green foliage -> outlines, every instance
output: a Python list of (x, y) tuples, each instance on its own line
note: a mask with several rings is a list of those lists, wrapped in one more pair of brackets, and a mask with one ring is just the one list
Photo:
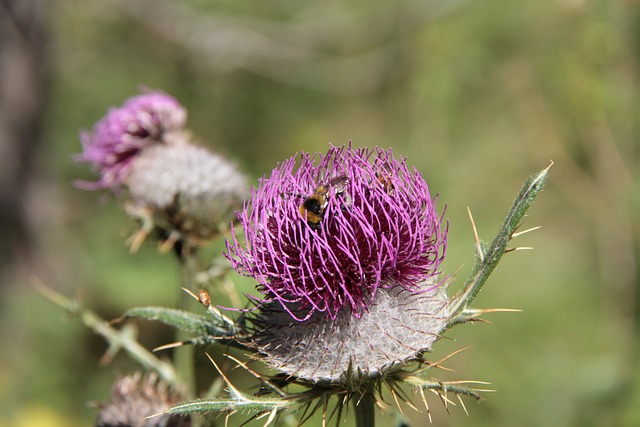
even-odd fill
[(203, 336), (213, 336), (221, 339), (233, 337), (234, 333), (228, 329), (227, 324), (221, 321), (216, 321), (213, 317), (194, 314), (186, 311), (161, 307), (140, 307), (127, 310), (122, 317), (129, 318), (142, 318), (148, 320), (155, 320), (178, 329)]
[[(452, 298), (451, 307), (452, 318), (448, 326), (475, 319), (474, 315), (469, 316), (463, 311), (468, 308), (482, 288), (489, 276), (497, 266), (507, 249), (507, 246), (521, 225), (521, 220), (532, 205), (545, 184), (551, 164), (548, 168), (532, 175), (525, 183), (516, 198), (506, 217), (502, 226), (490, 246), (486, 247), (482, 242), (476, 239), (476, 265), (466, 282), (462, 291)], [(477, 231), (474, 229), (475, 238), (478, 239)]]
[[(636, 425), (639, 404), (637, 310), (640, 193), (638, 159), (640, 96), (637, 73), (640, 19), (635, 3), (604, 0), (357, 2), (215, 2), (195, 0), (174, 3), (196, 6), (198, 16), (255, 25), (258, 30), (289, 24), (300, 30), (291, 38), (280, 32), (280, 42), (300, 47), (309, 39), (324, 58), (327, 53), (370, 53), (383, 46), (396, 54), (390, 64), (331, 68), (329, 63), (293, 69), (290, 63), (263, 56), (264, 70), (340, 82), (380, 75), (389, 77), (378, 88), (347, 94), (316, 87), (302, 87), (222, 61), (213, 61), (131, 17), (121, 2), (82, 2), (75, 0), (53, 4), (50, 53), (53, 59), (43, 145), (34, 169), (39, 182), (24, 214), (34, 217), (34, 257), (15, 266), (19, 278), (3, 280), (0, 338), (7, 349), (0, 356), (0, 394), (5, 422), (18, 427), (46, 424), (36, 414), (53, 413), (47, 420), (58, 426), (92, 424), (96, 410), (83, 403), (106, 398), (114, 373), (133, 369), (124, 357), (117, 357), (107, 369), (95, 369), (106, 346), (29, 289), (29, 278), (34, 275), (68, 295), (76, 295), (107, 320), (136, 305), (175, 305), (177, 272), (150, 244), (132, 257), (123, 242), (136, 228), (119, 209), (71, 186), (74, 179), (93, 179), (93, 174), (69, 160), (79, 149), (78, 130), (89, 128), (110, 106), (119, 104), (142, 84), (174, 94), (190, 109), (189, 124), (204, 141), (235, 158), (255, 178), (269, 172), (275, 163), (298, 150), (325, 150), (328, 142), (391, 146), (426, 176), (431, 188), (446, 205), (450, 229), (446, 271), (466, 277), (475, 262), (465, 206), (471, 206), (479, 230), (500, 228), (496, 207), (508, 204), (512, 189), (531, 168), (555, 160), (554, 180), (535, 207), (535, 222), (543, 231), (526, 236), (534, 251), (513, 254), (492, 275), (492, 283), (476, 298), (475, 305), (523, 308), (524, 314), (502, 316), (491, 326), (452, 329), (450, 340), (440, 340), (438, 351), (447, 353), (464, 341), (473, 348), (450, 363), (457, 376), (490, 379), (498, 392), (469, 411), (472, 417), (447, 416), (434, 404), (434, 417), (475, 427), (503, 425), (557, 426)], [(140, 325), (146, 348), (153, 348), (172, 339), (150, 323)], [(253, 288), (245, 278), (232, 277), (243, 293)], [(226, 292), (211, 295), (218, 304), (230, 306)], [(413, 426), (424, 424), (424, 417), (405, 411)], [(191, 41), (201, 40), (203, 33), (193, 32)]]
[[(346, 377), (343, 381), (317, 382), (282, 374), (271, 376), (258, 374), (243, 363), (232, 358), (241, 367), (261, 381), (261, 391), (254, 395), (243, 393), (233, 386), (220, 368), (210, 359), (227, 385), (228, 396), (195, 400), (172, 406), (165, 413), (185, 415), (226, 412), (227, 416), (239, 412), (249, 412), (256, 419), (268, 414), (267, 425), (276, 419), (281, 412), (294, 410), (306, 405), (311, 414), (321, 409), (323, 419), (327, 418), (327, 403), (333, 397), (340, 413), (348, 402), (357, 402), (355, 409), (357, 426), (373, 426), (375, 422), (374, 403), (382, 399), (383, 389), (388, 389), (399, 406), (399, 399), (410, 405), (414, 405), (403, 390), (403, 385), (408, 385), (418, 392), (430, 416), (425, 390), (435, 393), (446, 406), (450, 401), (448, 395), (456, 396), (464, 408), (461, 397), (465, 396), (480, 400), (483, 389), (472, 388), (466, 384), (488, 384), (480, 381), (442, 381), (424, 378), (428, 370), (442, 367), (441, 363), (452, 355), (439, 362), (427, 362), (419, 351), (415, 358), (400, 364), (392, 364), (375, 376), (350, 369), (345, 373)], [(480, 315), (491, 310), (472, 310), (470, 306), (477, 294), (497, 265), (506, 250), (508, 242), (514, 237), (523, 217), (534, 201), (546, 182), (549, 168), (532, 175), (522, 187), (493, 243), (486, 250), (477, 239), (477, 263), (463, 290), (451, 300), (451, 317), (448, 323), (449, 328), (457, 324), (478, 320)], [(199, 336), (187, 341), (193, 344), (209, 344), (220, 340), (237, 346), (250, 353), (251, 347), (244, 347), (244, 342), (252, 342), (251, 333), (243, 330), (242, 324), (236, 324), (210, 305), (210, 296), (206, 293), (200, 301), (209, 311), (211, 316), (196, 315), (186, 311), (157, 307), (149, 307), (130, 309), (124, 314), (125, 318), (133, 317), (158, 321)], [(295, 386), (301, 387), (300, 391), (287, 391)]]

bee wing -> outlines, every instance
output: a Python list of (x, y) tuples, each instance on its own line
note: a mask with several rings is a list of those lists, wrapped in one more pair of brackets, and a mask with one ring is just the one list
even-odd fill
[(329, 182), (328, 185), (331, 189), (333, 193), (340, 193), (345, 192), (350, 181), (348, 177), (344, 176), (333, 177)]
[(341, 201), (343, 207), (351, 205), (352, 201), (351, 196), (347, 190), (350, 182), (349, 178), (345, 176), (339, 176), (331, 179), (328, 184), (332, 195), (336, 195)]

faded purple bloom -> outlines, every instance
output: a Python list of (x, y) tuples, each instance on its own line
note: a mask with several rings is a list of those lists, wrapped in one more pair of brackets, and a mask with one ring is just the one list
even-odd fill
[(186, 121), (186, 110), (172, 97), (160, 92), (154, 92), (136, 96), (127, 100), (122, 107), (111, 109), (104, 118), (97, 123), (91, 133), (85, 131), (81, 135), (83, 153), (78, 156), (78, 160), (92, 164), (101, 176), (98, 182), (92, 183), (81, 182), (83, 188), (92, 190), (107, 188), (115, 189), (121, 186), (129, 170), (132, 159), (144, 148), (162, 141), (165, 133), (182, 130)]
[[(242, 242), (234, 235), (228, 246), (228, 255), (237, 271), (256, 280), (265, 300), (278, 302), (297, 321), (307, 320), (315, 313), (323, 313), (334, 320), (344, 308), (359, 318), (367, 311), (381, 289), (390, 289), (398, 286), (410, 292), (425, 292), (438, 286), (438, 268), (445, 254), (447, 233), (437, 212), (425, 181), (417, 171), (408, 169), (405, 160), (395, 159), (390, 149), (354, 149), (349, 146), (331, 148), (326, 155), (301, 153), (298, 159), (293, 157), (276, 167), (268, 179), (262, 179), (244, 210), (237, 215), (246, 235)], [(434, 284), (425, 289), (423, 284), (428, 281)], [(307, 197), (316, 194), (307, 205)], [(300, 209), (303, 204), (313, 209)]]

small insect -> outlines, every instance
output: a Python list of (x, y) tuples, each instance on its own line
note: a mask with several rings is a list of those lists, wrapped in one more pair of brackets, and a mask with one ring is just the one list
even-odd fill
[(378, 181), (382, 186), (384, 190), (387, 194), (392, 194), (394, 189), (394, 185), (388, 173), (386, 172), (376, 172), (376, 177)]
[(320, 223), (324, 217), (324, 213), (329, 202), (330, 197), (335, 196), (340, 196), (343, 200), (345, 205), (349, 205), (351, 201), (350, 197), (346, 190), (349, 183), (349, 178), (345, 176), (339, 176), (330, 179), (327, 183), (316, 186), (313, 194), (305, 198), (299, 208), (301, 216), (307, 220), (307, 222), (312, 229), (316, 229), (320, 228)]
[(198, 293), (198, 299), (201, 304), (206, 308), (208, 308), (211, 304), (211, 298), (207, 291), (205, 290), (200, 290)]

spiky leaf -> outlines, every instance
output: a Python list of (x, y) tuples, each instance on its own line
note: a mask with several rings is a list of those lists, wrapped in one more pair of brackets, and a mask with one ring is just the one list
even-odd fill
[[(477, 261), (471, 274), (467, 280), (462, 291), (451, 300), (451, 312), (455, 314), (460, 312), (470, 305), (506, 251), (507, 245), (519, 226), (522, 219), (527, 211), (532, 205), (545, 183), (551, 166), (530, 176), (521, 189), (508, 213), (500, 230), (488, 249), (479, 242), (478, 247), (481, 252), (477, 254)], [(449, 324), (449, 327), (456, 323), (463, 323), (453, 315)]]
[(167, 410), (166, 413), (183, 415), (192, 414), (199, 414), (220, 411), (233, 411), (244, 410), (259, 413), (268, 413), (274, 411), (279, 411), (288, 409), (295, 405), (295, 401), (277, 398), (270, 398), (254, 397), (247, 395), (234, 393), (234, 395), (229, 397), (194, 400), (176, 405)]
[(231, 338), (234, 335), (229, 330), (227, 324), (212, 317), (199, 315), (180, 310), (161, 307), (139, 307), (128, 310), (124, 315), (125, 318), (140, 318), (150, 320), (159, 321), (163, 323), (185, 331), (204, 336), (211, 335), (219, 337), (227, 337)]

